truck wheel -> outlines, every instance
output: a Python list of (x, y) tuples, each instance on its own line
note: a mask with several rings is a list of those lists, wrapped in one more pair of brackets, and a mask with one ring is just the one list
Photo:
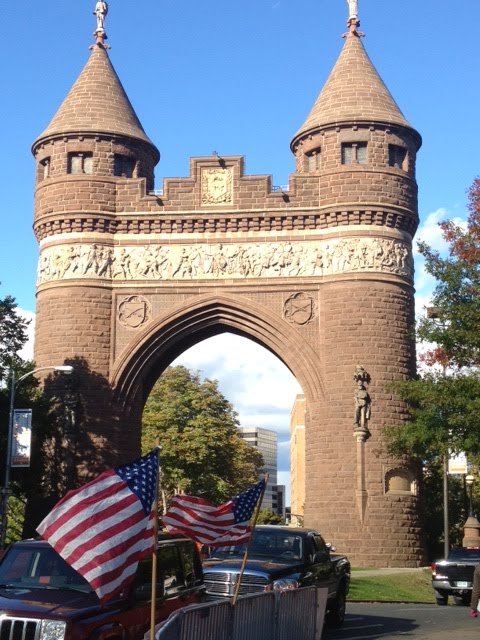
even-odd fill
[(435, 599), (436, 599), (437, 606), (438, 605), (442, 606), (447, 605), (448, 601), (448, 595), (444, 594), (437, 594)]
[(467, 595), (457, 596), (453, 596), (454, 601), (456, 605), (461, 606), (469, 605), (471, 600), (471, 595)]
[(326, 618), (326, 622), (328, 626), (334, 628), (338, 628), (342, 626), (344, 622), (345, 618), (346, 606), (346, 597), (345, 590), (344, 586), (341, 586), (338, 591), (334, 601), (327, 614)]

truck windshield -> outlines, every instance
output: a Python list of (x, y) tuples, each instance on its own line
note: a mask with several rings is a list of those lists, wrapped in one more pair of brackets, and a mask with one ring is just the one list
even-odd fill
[(45, 546), (41, 547), (13, 546), (5, 554), (0, 565), (0, 585), (11, 587), (47, 588), (72, 589), (91, 593), (91, 588), (87, 581), (65, 562), (52, 548)]
[[(255, 531), (249, 549), (249, 557), (286, 561), (301, 560), (303, 556), (303, 540), (301, 536), (284, 532), (273, 532)], [(245, 544), (216, 548), (211, 555), (212, 558), (229, 558), (241, 556), (245, 553)]]

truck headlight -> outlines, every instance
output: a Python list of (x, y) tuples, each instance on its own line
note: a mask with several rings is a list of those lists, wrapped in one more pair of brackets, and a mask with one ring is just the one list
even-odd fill
[(279, 592), (299, 588), (299, 584), (298, 581), (292, 578), (284, 578), (286, 579), (281, 579), (274, 581), (273, 586), (273, 590)]
[(39, 640), (64, 640), (66, 627), (66, 622), (57, 620), (42, 620), (40, 628)]

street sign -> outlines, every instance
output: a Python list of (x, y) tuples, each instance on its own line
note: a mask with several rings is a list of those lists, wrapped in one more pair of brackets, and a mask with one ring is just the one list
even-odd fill
[(11, 467), (30, 467), (31, 449), (32, 417), (32, 409), (14, 409), (12, 441)]
[(467, 475), (468, 471), (467, 457), (466, 457), (465, 453), (461, 453), (454, 456), (450, 456), (448, 463), (448, 473), (451, 475)]

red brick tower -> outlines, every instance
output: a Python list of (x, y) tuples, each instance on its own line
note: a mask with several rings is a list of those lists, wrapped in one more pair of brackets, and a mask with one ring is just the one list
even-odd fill
[(131, 459), (139, 450), (142, 406), (157, 377), (185, 348), (225, 330), (253, 339), (277, 355), (296, 376), (305, 396), (306, 487), (305, 524), (317, 527), (357, 564), (415, 566), (424, 560), (417, 469), (407, 461), (387, 458), (382, 446), (381, 428), (404, 417), (404, 409), (388, 390), (388, 382), (414, 374), (412, 239), (418, 223), (415, 157), (422, 140), (407, 122), (369, 60), (360, 38), (358, 17), (350, 15), (343, 51), (311, 112), (291, 143), (297, 166), (286, 191), (273, 190), (270, 176), (245, 176), (242, 156), (191, 158), (189, 177), (165, 179), (162, 193), (153, 192), (153, 169), (160, 155), (143, 130), (109, 61), (102, 28), (87, 64), (53, 120), (33, 145), (37, 171), (34, 229), (40, 244), (35, 355), (39, 367), (66, 360), (76, 366), (79, 400), (76, 412), (75, 450), (67, 450), (73, 461), (71, 481), (77, 483), (105, 466)]

